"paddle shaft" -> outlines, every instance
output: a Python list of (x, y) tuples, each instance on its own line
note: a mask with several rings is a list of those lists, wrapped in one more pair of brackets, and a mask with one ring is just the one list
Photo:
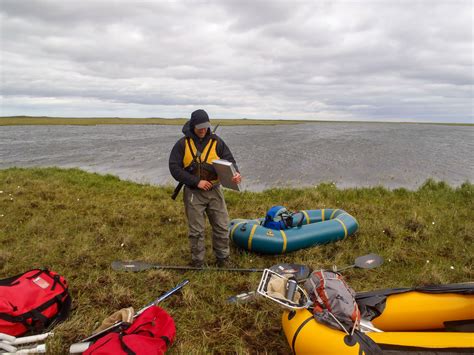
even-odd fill
[(182, 266), (160, 265), (152, 265), (153, 270), (154, 269), (170, 269), (181, 270), (202, 271), (215, 271), (236, 272), (263, 272), (264, 269), (250, 268), (232, 268), (200, 267)]
[[(170, 269), (174, 270), (195, 271), (214, 271), (237, 272), (263, 272), (263, 269), (251, 268), (227, 268), (205, 267), (182, 266), (176, 265), (167, 265), (149, 264), (130, 261), (131, 262), (121, 262), (117, 261), (112, 263), (112, 268), (115, 270), (130, 271), (135, 272), (147, 270), (152, 269)], [(135, 267), (135, 264), (140, 265), (139, 267)]]
[(358, 267), (354, 264), (355, 265), (351, 265), (341, 268), (340, 269), (334, 266), (333, 269), (333, 271), (338, 272), (348, 269), (352, 268), (356, 268)]
[[(172, 289), (166, 292), (160, 296), (152, 302), (148, 304), (137, 312), (134, 316), (133, 319), (137, 318), (141, 314), (152, 306), (156, 305), (170, 296), (176, 292), (190, 282), (186, 279)], [(116, 329), (117, 329), (124, 325), (128, 323), (122, 321), (116, 323), (109, 327), (80, 341), (80, 343), (93, 341)]]
[[(153, 264), (141, 261), (129, 261), (125, 262), (121, 261), (114, 261), (112, 264), (112, 268), (117, 271), (130, 271), (134, 272), (152, 269), (168, 269), (192, 271), (214, 271), (237, 272), (263, 272), (265, 269), (249, 268), (221, 268), (199, 267), (189, 266), (167, 265), (163, 265)], [(373, 254), (369, 254), (357, 258), (353, 265), (348, 266), (338, 270), (337, 267), (333, 267), (334, 272), (351, 268), (366, 268), (368, 269), (380, 266), (383, 262), (383, 260), (380, 256)]]
[(333, 271), (337, 272), (351, 268), (373, 269), (374, 268), (378, 267), (383, 264), (384, 261), (382, 257), (376, 254), (372, 253), (370, 254), (364, 255), (357, 258), (355, 260), (353, 265), (347, 266), (340, 269), (339, 269), (335, 266), (333, 267)]

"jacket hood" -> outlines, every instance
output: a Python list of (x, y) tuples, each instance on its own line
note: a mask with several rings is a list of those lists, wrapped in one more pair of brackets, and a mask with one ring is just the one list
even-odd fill
[[(182, 133), (187, 137), (195, 138), (196, 139), (200, 139), (194, 134), (194, 130), (191, 126), (191, 123), (189, 119), (188, 121), (186, 121), (182, 128)], [(206, 137), (212, 134), (211, 133), (210, 129), (208, 129), (205, 137)]]

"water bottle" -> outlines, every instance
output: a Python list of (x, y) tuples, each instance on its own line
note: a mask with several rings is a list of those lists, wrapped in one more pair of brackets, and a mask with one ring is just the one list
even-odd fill
[(287, 288), (286, 295), (286, 299), (293, 302), (293, 300), (297, 286), (297, 281), (293, 279), (289, 279), (287, 282)]

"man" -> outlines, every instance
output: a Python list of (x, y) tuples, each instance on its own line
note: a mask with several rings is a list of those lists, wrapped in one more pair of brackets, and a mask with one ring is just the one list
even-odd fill
[[(179, 182), (184, 184), (184, 203), (186, 216), (188, 221), (189, 237), (192, 260), (191, 265), (197, 267), (203, 267), (205, 263), (205, 213), (208, 217), (212, 230), (212, 246), (219, 267), (230, 266), (229, 255), (230, 251), (229, 247), (228, 228), (229, 218), (222, 190), (216, 172), (212, 165), (212, 161), (218, 159), (224, 159), (233, 163), (237, 172), (238, 168), (234, 158), (229, 148), (221, 138), (211, 132), (211, 126), (208, 115), (204, 110), (200, 109), (193, 112), (189, 121), (184, 124), (182, 131), (185, 136), (178, 140), (171, 152), (169, 160), (169, 168), (172, 176)], [(236, 183), (241, 183), (241, 175), (238, 171), (231, 179)]]

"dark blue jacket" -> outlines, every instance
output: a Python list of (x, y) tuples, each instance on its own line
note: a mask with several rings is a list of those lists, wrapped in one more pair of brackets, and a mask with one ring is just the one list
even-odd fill
[(186, 137), (188, 137), (192, 139), (198, 151), (202, 151), (205, 147), (211, 138), (216, 139), (216, 151), (219, 157), (233, 163), (237, 171), (239, 171), (235, 160), (229, 148), (221, 138), (215, 134), (211, 133), (210, 129), (208, 129), (205, 137), (201, 139), (194, 134), (194, 128), (190, 125), (190, 121), (187, 121), (184, 125), (182, 129), (184, 136), (178, 140), (172, 149), (169, 159), (169, 170), (174, 179), (185, 184), (185, 185), (193, 188), (197, 187), (199, 180), (198, 176), (193, 175), (184, 168), (183, 161), (185, 151)]

